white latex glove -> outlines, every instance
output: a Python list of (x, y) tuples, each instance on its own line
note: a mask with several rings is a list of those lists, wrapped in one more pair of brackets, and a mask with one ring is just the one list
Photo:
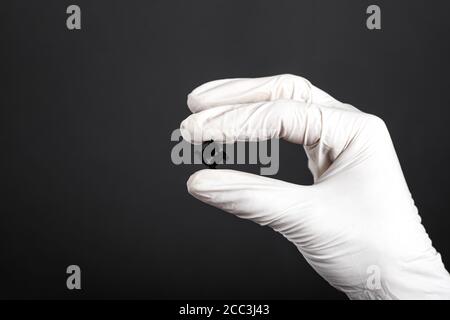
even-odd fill
[(195, 89), (188, 97), (188, 105), (193, 114), (181, 123), (183, 138), (194, 144), (210, 140), (219, 142), (250, 141), (281, 138), (293, 143), (304, 145), (315, 182), (309, 187), (233, 170), (200, 170), (192, 175), (187, 183), (189, 193), (204, 202), (238, 216), (272, 228), (294, 243), (311, 266), (334, 287), (344, 292), (352, 299), (450, 299), (450, 277), (443, 264), (440, 255), (434, 248), (423, 226), (406, 183), (387, 128), (381, 119), (338, 101), (314, 86), (304, 78), (290, 75), (252, 79), (230, 79), (209, 82)]

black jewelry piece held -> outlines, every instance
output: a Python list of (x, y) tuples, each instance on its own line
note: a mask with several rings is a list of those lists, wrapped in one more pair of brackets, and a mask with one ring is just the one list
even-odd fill
[(223, 163), (226, 158), (226, 154), (223, 150), (219, 150), (217, 149), (222, 149), (216, 145), (212, 152), (206, 155), (206, 159), (205, 156), (205, 148), (209, 146), (210, 144), (214, 143), (216, 143), (212, 140), (204, 142), (203, 141), (202, 148), (202, 153), (201, 157), (202, 159), (202, 163), (209, 167), (210, 169), (214, 169), (216, 168), (218, 163), (217, 163), (220, 158), (218, 157), (221, 157), (222, 162), (220, 163)]

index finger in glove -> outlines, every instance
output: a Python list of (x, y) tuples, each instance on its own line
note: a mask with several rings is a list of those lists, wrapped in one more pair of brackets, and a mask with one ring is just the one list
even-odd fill
[(187, 104), (190, 110), (195, 113), (220, 106), (261, 102), (265, 102), (277, 100), (291, 100), (309, 103), (313, 103), (328, 107), (346, 110), (358, 110), (347, 104), (342, 103), (335, 99), (325, 92), (311, 84), (307, 79), (297, 76), (289, 74), (283, 74), (275, 76), (255, 78), (222, 79), (208, 82), (194, 89), (188, 96)]

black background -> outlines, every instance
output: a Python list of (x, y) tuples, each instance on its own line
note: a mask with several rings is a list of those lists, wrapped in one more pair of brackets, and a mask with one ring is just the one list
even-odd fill
[[(200, 203), (186, 192), (186, 181), (190, 174), (203, 166), (172, 165), (170, 134), (189, 113), (185, 95), (201, 83), (218, 78), (264, 76), (285, 73), (300, 74), (337, 98), (383, 118), (388, 125), (407, 180), (428, 232), (446, 265), (450, 265), (449, 168), (448, 163), (450, 62), (448, 1), (401, 1), (233, 0), (151, 1), (123, 0), (25, 1), (13, 0), (0, 3), (1, 112), (0, 117), (0, 298), (240, 298), (255, 299), (346, 298), (332, 288), (311, 269), (294, 247), (278, 234)], [(276, 178), (307, 185), (312, 182), (302, 147), (281, 142), (281, 169)], [(382, 9), (382, 31), (369, 31), (366, 27), (366, 7), (377, 3)], [(66, 27), (66, 7), (71, 4), (80, 5), (82, 13), (82, 30), (70, 32)], [(82, 268), (82, 291), (69, 291), (66, 287), (66, 266), (76, 264)], [(254, 166), (240, 166), (242, 170), (258, 172)]]

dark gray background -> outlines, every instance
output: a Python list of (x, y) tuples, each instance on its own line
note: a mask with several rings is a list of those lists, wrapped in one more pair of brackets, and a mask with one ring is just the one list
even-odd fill
[[(448, 1), (334, 1), (301, 0), (251, 1), (223, 0), (161, 1), (62, 0), (21, 1), (2, 1), (0, 8), (1, 113), (0, 134), (0, 298), (344, 298), (313, 271), (290, 243), (270, 230), (236, 218), (201, 203), (187, 194), (185, 184), (189, 175), (203, 166), (173, 165), (170, 160), (170, 134), (189, 113), (185, 104), (187, 93), (205, 81), (230, 77), (252, 77), (288, 73), (302, 75), (337, 98), (383, 118), (389, 126), (405, 175), (435, 247), (441, 252), (446, 266), (450, 265), (449, 204), (449, 81), (450, 62)], [(312, 182), (301, 146), (282, 143), (279, 179), (307, 184)], [(67, 291), (65, 268), (72, 263), (82, 267), (82, 292)], [(76, 3), (82, 8), (82, 31), (68, 31), (65, 25), (67, 5)], [(379, 4), (382, 10), (382, 31), (368, 31), (365, 25), (367, 5)], [(239, 169), (257, 172), (257, 168), (250, 166)]]

